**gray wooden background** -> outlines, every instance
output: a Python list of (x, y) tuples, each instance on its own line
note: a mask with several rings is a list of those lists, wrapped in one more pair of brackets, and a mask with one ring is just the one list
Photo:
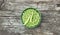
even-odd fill
[[(60, 6), (60, 0), (0, 0), (0, 35), (60, 35), (60, 9), (59, 4)], [(42, 21), (40, 26), (34, 29), (29, 29), (25, 28), (21, 21), (21, 15), (24, 9), (28, 8), (31, 7), (38, 9), (41, 13), (42, 15)], [(37, 16), (37, 18), (38, 18), (38, 17)]]

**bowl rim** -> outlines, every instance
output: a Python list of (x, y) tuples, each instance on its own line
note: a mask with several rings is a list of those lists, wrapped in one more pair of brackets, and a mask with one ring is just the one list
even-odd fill
[(33, 9), (39, 14), (40, 18), (38, 24), (32, 27), (28, 27), (24, 25), (25, 27), (31, 29), (29, 28), (34, 28), (40, 25), (41, 23), (41, 15), (40, 11), (35, 8), (27, 8), (24, 10), (23, 11), (21, 15), (21, 20), (23, 25), (24, 24), (22, 18), (23, 13), (27, 10), (29, 9)]

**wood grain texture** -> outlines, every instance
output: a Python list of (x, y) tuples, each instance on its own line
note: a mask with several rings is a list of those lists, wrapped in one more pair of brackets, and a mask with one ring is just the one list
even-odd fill
[[(4, 0), (4, 3), (2, 4), (2, 6), (0, 5), (1, 6), (1, 10), (0, 10), (0, 35), (60, 35), (60, 11), (55, 9), (56, 5), (57, 2), (56, 2), (56, 0), (52, 1), (52, 0), (46, 0), (46, 1), (45, 0)], [(41, 25), (38, 27), (34, 29), (27, 29), (27, 28), (25, 28), (25, 26), (22, 24), (22, 22), (21, 22), (21, 15), (24, 9), (31, 7), (35, 8), (39, 10), (39, 12), (41, 12), (42, 15), (42, 21), (41, 21)], [(8, 34), (5, 33), (7, 32)], [(14, 32), (13, 34), (12, 32)], [(4, 33), (4, 34), (1, 34)], [(0, 0), (1, 1), (1, 0)], [(56, 2), (56, 3), (55, 2)], [(1, 4), (1, 3), (0, 4)], [(37, 17), (38, 18), (38, 17)], [(12, 33), (12, 34), (11, 34)]]

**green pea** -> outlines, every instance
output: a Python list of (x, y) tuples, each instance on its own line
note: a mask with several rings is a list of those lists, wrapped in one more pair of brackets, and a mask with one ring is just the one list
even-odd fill
[(34, 28), (38, 25), (40, 24), (41, 20), (41, 13), (39, 13), (39, 11), (34, 8), (28, 8), (24, 10), (21, 17), (22, 17), (22, 21), (24, 25), (28, 28)]

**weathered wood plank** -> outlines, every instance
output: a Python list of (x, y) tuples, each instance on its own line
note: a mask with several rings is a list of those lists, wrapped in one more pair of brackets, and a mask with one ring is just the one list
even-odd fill
[(17, 11), (0, 11), (0, 17), (3, 16), (7, 17), (7, 16), (11, 17), (9, 16), (16, 16), (14, 17), (21, 16), (21, 13), (23, 12)]
[(45, 2), (49, 2), (54, 0), (6, 0), (9, 2), (27, 2), (25, 1), (30, 2), (31, 1), (36, 2), (40, 2), (38, 1)]
[[(60, 27), (59, 24), (60, 24), (60, 16), (59, 16), (60, 15), (59, 12), (56, 11), (56, 12), (55, 11), (51, 11), (51, 12), (50, 11), (44, 11), (44, 12), (43, 11), (40, 12), (42, 13), (42, 22), (41, 22), (42, 24), (41, 24), (41, 29), (42, 31), (48, 29), (49, 31), (54, 31), (57, 30), (57, 28), (59, 28)], [(10, 30), (12, 33), (13, 31), (17, 32), (17, 30), (20, 31), (19, 29), (27, 30), (24, 28), (24, 26), (20, 25), (20, 23), (23, 23), (21, 22), (21, 18), (20, 17), (13, 17), (13, 16), (10, 16), (10, 17), (5, 17), (4, 15), (3, 17), (0, 17), (0, 21), (1, 21), (0, 26), (2, 25), (2, 28), (0, 28), (1, 31), (2, 29), (4, 30), (7, 29), (7, 30)], [(17, 27), (17, 28), (19, 28), (19, 29), (16, 30), (15, 28)], [(57, 27), (57, 28), (54, 27)], [(56, 23), (58, 23), (56, 24)], [(37, 31), (35, 30), (35, 31)], [(11, 23), (11, 24), (10, 23)], [(22, 27), (21, 27), (22, 26)], [(20, 27), (20, 28), (19, 27)], [(24, 29), (23, 28), (24, 28)], [(22, 30), (21, 30), (22, 31)], [(34, 32), (33, 33), (34, 33)]]
[(6, 30), (10, 32), (20, 32), (21, 33), (25, 31), (25, 27), (24, 27), (22, 22), (21, 21), (20, 16), (19, 18), (17, 17), (0, 17), (0, 21), (2, 21), (0, 24), (1, 27), (0, 30)]
[[(24, 9), (29, 7), (37, 8), (38, 7), (40, 10), (49, 10), (52, 9), (54, 7), (54, 4), (51, 5), (48, 5), (49, 3), (52, 3), (52, 2), (47, 2), (52, 0), (37, 0), (37, 3), (36, 0), (30, 0), (28, 1), (28, 0), (25, 0), (26, 1), (22, 0), (22, 3), (21, 0), (19, 1), (19, 0), (7, 0), (7, 1), (5, 1), (4, 5), (2, 7), (3, 10), (21, 10), (21, 9)], [(42, 1), (44, 1), (43, 3)], [(47, 1), (46, 3), (45, 1)], [(17, 1), (18, 1), (18, 2)], [(24, 2), (23, 2), (24, 1)], [(38, 1), (39, 1), (39, 2)], [(41, 1), (41, 2), (40, 2)], [(19, 3), (18, 3), (19, 2)]]
[[(0, 11), (0, 17), (20, 17), (23, 11), (21, 10), (16, 10), (12, 11)], [(45, 13), (45, 15), (49, 15), (50, 14), (54, 16), (56, 14), (58, 17), (59, 13), (58, 15), (59, 11), (56, 12), (56, 10), (40, 10), (39, 8), (39, 12), (41, 12), (43, 16)]]
[[(60, 33), (60, 11), (55, 10), (55, 5), (57, 2), (55, 0), (54, 1), (53, 0), (4, 0), (5, 2), (2, 4), (1, 8), (2, 8), (2, 10), (5, 10), (5, 11), (0, 11), (0, 30), (6, 30), (10, 32), (19, 32), (19, 33), (22, 33), (21, 35), (40, 35), (41, 33), (42, 35), (52, 35), (55, 34), (56, 35), (55, 33), (58, 33), (60, 35), (59, 33)], [(29, 7), (37, 8), (41, 12), (42, 16), (41, 28), (40, 28), (40, 25), (39, 28), (33, 29), (33, 30), (27, 30), (27, 29), (25, 29), (25, 26), (23, 26), (22, 22), (21, 22), (21, 18), (20, 18), (23, 11), (24, 9)], [(0, 34), (0, 35), (4, 35), (5, 34), (5, 31), (1, 32), (4, 33), (4, 34)], [(23, 34), (24, 31), (26, 34)], [(42, 31), (43, 33), (39, 32)], [(8, 35), (11, 35), (11, 34), (8, 34)], [(25, 30), (27, 30), (26, 32)], [(52, 31), (52, 33), (50, 31)], [(41, 10), (43, 10), (41, 11)], [(1, 4), (1, 3), (0, 4)], [(37, 18), (38, 18), (38, 17)], [(55, 32), (55, 33), (54, 32)], [(13, 35), (13, 34), (12, 35)]]

